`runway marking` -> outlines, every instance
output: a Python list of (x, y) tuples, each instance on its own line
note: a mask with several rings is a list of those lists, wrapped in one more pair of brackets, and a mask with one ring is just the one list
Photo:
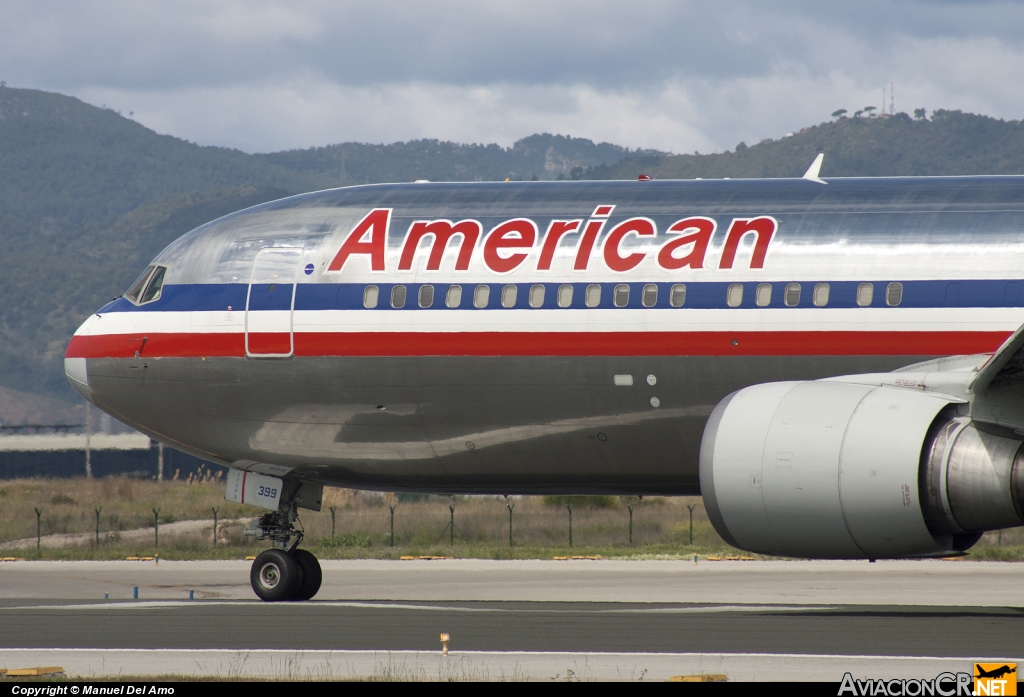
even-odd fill
[[(779, 653), (755, 652), (620, 652), (598, 651), (534, 651), (522, 650), (506, 651), (465, 650), (449, 652), (450, 656), (484, 657), (489, 656), (534, 656), (541, 657), (585, 655), (589, 657), (607, 656), (613, 657), (758, 658), (773, 658), (835, 660), (849, 659), (891, 661), (962, 661), (968, 658), (976, 658), (980, 660), (1009, 662), (1020, 661), (1020, 657), (974, 656), (941, 656), (850, 654)], [(344, 656), (374, 653), (397, 655), (439, 655), (440, 651), (416, 650), (361, 649), (239, 649), (212, 648), (206, 649), (161, 648), (157, 649), (124, 648), (0, 648), (0, 655), (6, 652), (29, 652), (100, 653), (123, 654), (129, 653), (163, 655), (176, 653), (195, 654), (239, 654), (310, 655), (323, 654)]]
[(467, 607), (459, 606), (431, 605), (384, 602), (335, 601), (315, 602), (304, 605), (284, 604), (270, 604), (259, 601), (223, 600), (173, 601), (150, 601), (2, 607), (0, 612), (15, 611), (122, 610), (176, 609), (195, 607), (226, 606), (245, 606), (301, 608), (345, 607), (365, 609), (382, 609), (445, 612), (488, 613), (573, 614), (682, 614), (734, 613), (805, 612), (837, 610), (837, 606), (805, 605), (725, 605), (690, 607), (575, 609)]

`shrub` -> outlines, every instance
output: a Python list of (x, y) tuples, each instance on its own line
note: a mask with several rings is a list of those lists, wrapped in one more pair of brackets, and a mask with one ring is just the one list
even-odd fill
[(615, 509), (623, 507), (618, 497), (610, 496), (543, 496), (543, 503), (546, 505), (559, 506), (571, 505), (575, 508), (592, 508)]
[(345, 533), (332, 537), (323, 538), (320, 542), (320, 546), (328, 548), (359, 547), (371, 547), (371, 541), (369, 537), (352, 533)]

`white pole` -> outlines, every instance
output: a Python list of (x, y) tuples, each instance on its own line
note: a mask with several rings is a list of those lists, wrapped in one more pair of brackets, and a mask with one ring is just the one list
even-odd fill
[(85, 465), (87, 478), (92, 478), (91, 461), (91, 420), (90, 405), (86, 401), (86, 461)]
[(164, 466), (164, 445), (161, 441), (158, 444), (158, 467), (157, 478), (158, 482), (163, 480)]

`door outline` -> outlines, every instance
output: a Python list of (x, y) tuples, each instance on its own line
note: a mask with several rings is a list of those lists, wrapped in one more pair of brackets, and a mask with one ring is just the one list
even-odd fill
[[(250, 270), (250, 277), (247, 292), (245, 314), (245, 349), (247, 357), (266, 358), (284, 358), (294, 356), (294, 313), (295, 299), (298, 282), (298, 268), (303, 258), (304, 249), (300, 247), (263, 247), (257, 252)], [(250, 350), (249, 342), (250, 328), (250, 306), (253, 287), (260, 255), (270, 250), (277, 252), (294, 252), (294, 263), (291, 270), (292, 274), (291, 284), (292, 288), (288, 314), (288, 325), (289, 349), (287, 353), (255, 353)]]

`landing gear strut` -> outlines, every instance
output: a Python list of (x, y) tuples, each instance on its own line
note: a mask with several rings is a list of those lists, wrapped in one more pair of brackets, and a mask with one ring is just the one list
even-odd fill
[(250, 581), (254, 592), (263, 600), (268, 602), (311, 599), (319, 590), (322, 580), (322, 572), (318, 561), (314, 555), (308, 551), (297, 547), (304, 535), (293, 527), (297, 516), (297, 506), (293, 503), (282, 506), (283, 510), (261, 516), (246, 529), (245, 534), (261, 540), (270, 539), (275, 546), (258, 554), (251, 568)]

